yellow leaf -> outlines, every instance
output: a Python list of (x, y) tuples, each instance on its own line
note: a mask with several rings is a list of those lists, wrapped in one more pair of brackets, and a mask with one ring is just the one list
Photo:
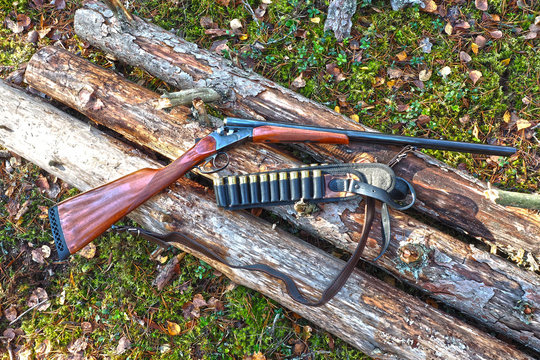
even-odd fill
[(167, 322), (167, 330), (169, 334), (173, 336), (178, 335), (180, 334), (181, 330), (180, 326), (176, 323), (168, 321)]
[(451, 35), (453, 31), (453, 28), (449, 21), (445, 26), (444, 30), (447, 35)]
[(394, 85), (396, 81), (395, 80), (391, 80), (387, 82), (387, 85), (389, 89), (393, 89), (392, 88)]
[(243, 34), (238, 38), (242, 41), (247, 40), (249, 36), (247, 35), (249, 34)]
[(437, 9), (437, 4), (432, 0), (427, 0), (429, 1), (425, 2), (425, 7), (420, 9), (426, 12), (431, 13), (435, 12)]
[(473, 43), (471, 44), (471, 48), (473, 52), (473, 53), (477, 55), (478, 53), (479, 46), (475, 43)]
[(359, 122), (359, 116), (356, 114), (352, 114), (350, 118), (356, 122)]
[(401, 52), (396, 55), (399, 61), (405, 61), (407, 57), (407, 53), (404, 51)]
[(503, 60), (502, 59), (501, 64), (505, 66), (509, 65), (511, 59), (509, 58)]
[(528, 121), (523, 119), (518, 119), (516, 123), (517, 129), (518, 131), (524, 129), (528, 128), (533, 125)]
[(338, 113), (340, 113), (340, 107), (339, 106), (335, 106), (334, 111)]
[(472, 133), (475, 138), (478, 138), (479, 134), (479, 130), (477, 125), (475, 123)]
[(503, 119), (505, 123), (509, 123), (511, 118), (511, 116), (509, 112), (510, 111), (506, 111), (504, 115), (503, 114)]
[(310, 19), (311, 22), (317, 24), (321, 23), (320, 22), (320, 17), (314, 17)]

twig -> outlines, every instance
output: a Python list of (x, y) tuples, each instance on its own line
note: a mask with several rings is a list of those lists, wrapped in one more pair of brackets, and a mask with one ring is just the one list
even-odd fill
[(15, 319), (8, 324), (11, 325), (15, 323), (16, 322), (27, 313), (36, 308), (37, 307), (38, 307), (45, 303), (50, 301), (50, 299), (46, 299), (28, 309), (22, 313)]
[(257, 24), (259, 27), (260, 25), (259, 21), (254, 11), (249, 3), (248, 3), (244, 0), (242, 0), (242, 2), (246, 10), (251, 13), (251, 14), (253, 18)]

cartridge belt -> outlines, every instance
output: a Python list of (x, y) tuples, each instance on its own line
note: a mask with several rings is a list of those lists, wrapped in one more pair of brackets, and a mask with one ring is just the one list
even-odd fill
[[(349, 164), (321, 165), (235, 176), (220, 177), (215, 180), (215, 189), (218, 205), (228, 210), (265, 206), (291, 204), (303, 199), (310, 202), (338, 201), (365, 198), (364, 211), (364, 221), (357, 247), (343, 268), (322, 293), (319, 299), (315, 300), (305, 298), (291, 277), (277, 269), (261, 263), (244, 265), (231, 263), (217, 252), (178, 232), (160, 234), (137, 228), (116, 228), (120, 230), (133, 232), (166, 248), (170, 243), (179, 243), (231, 268), (263, 272), (283, 281), (289, 296), (296, 301), (307, 306), (320, 306), (328, 302), (344, 285), (356, 266), (366, 245), (375, 215), (375, 200), (381, 200), (381, 231), (383, 238), (383, 246), (375, 261), (385, 252), (390, 241), (390, 218), (386, 204), (401, 210), (408, 208), (414, 203), (415, 197), (414, 188), (406, 181), (397, 177), (388, 165), (370, 163), (368, 164)], [(409, 193), (412, 199), (408, 204), (397, 203), (406, 198)]]
[(214, 183), (217, 205), (228, 210), (234, 210), (257, 207), (293, 204), (301, 200), (314, 203), (338, 201), (358, 199), (362, 196), (369, 196), (400, 210), (408, 208), (413, 204), (402, 205), (396, 202), (405, 199), (406, 195), (414, 192), (411, 186), (403, 179), (396, 177), (392, 169), (387, 165), (375, 163), (316, 165), (273, 171), (262, 172), (244, 175), (238, 175), (214, 178)]

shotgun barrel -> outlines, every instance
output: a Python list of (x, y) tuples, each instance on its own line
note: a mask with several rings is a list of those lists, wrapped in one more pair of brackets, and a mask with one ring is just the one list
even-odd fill
[(226, 118), (224, 121), (225, 127), (254, 128), (264, 126), (272, 126), (285, 128), (320, 131), (324, 131), (333, 133), (346, 135), (350, 141), (359, 141), (376, 144), (406, 146), (408, 145), (420, 148), (424, 148), (451, 151), (491, 155), (508, 156), (512, 155), (516, 152), (516, 148), (507, 146), (491, 145), (444, 140), (425, 138), (385, 134), (381, 133), (330, 128), (289, 124), (236, 118)]

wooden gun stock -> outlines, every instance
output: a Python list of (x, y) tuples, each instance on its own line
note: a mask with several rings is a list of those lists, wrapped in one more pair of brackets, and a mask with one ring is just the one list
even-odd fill
[(150, 198), (164, 189), (205, 159), (216, 153), (216, 142), (213, 137), (207, 136), (201, 140), (183, 155), (167, 166), (160, 169), (142, 169), (109, 183), (66, 200), (53, 207), (49, 211), (51, 227), (60, 259), (64, 259), (82, 248), (105, 231), (124, 216)]

